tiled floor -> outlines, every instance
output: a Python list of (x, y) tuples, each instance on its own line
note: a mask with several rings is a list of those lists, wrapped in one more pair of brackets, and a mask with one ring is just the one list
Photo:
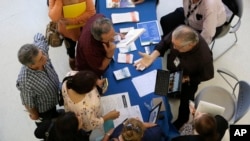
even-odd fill
[[(46, 0), (2, 0), (0, 6), (0, 31), (1, 35), (0, 42), (0, 47), (2, 48), (0, 66), (1, 64), (1, 73), (0, 77), (1, 83), (0, 94), (0, 104), (1, 102), (0, 111), (1, 115), (0, 117), (1, 121), (0, 126), (0, 141), (33, 141), (37, 140), (33, 135), (33, 133), (35, 126), (34, 122), (30, 120), (21, 103), (19, 93), (15, 87), (15, 83), (19, 70), (21, 66), (17, 59), (17, 52), (20, 46), (26, 43), (32, 43), (33, 35), (37, 32), (45, 33), (45, 27), (49, 20), (47, 14), (48, 10), (46, 4)], [(223, 56), (214, 62), (215, 68), (223, 67), (229, 69), (241, 79), (245, 80), (250, 83), (250, 77), (249, 73), (250, 65), (248, 60), (250, 60), (249, 51), (250, 41), (249, 43), (250, 23), (250, 17), (246, 13), (250, 13), (249, 8), (250, 3), (248, 0), (243, 0), (244, 4), (244, 12), (242, 20), (242, 24), (237, 35), (239, 39), (237, 44)], [(57, 72), (61, 80), (68, 70), (69, 72), (68, 61), (64, 47), (50, 49), (50, 56)], [(158, 7), (158, 18), (173, 10), (178, 6), (181, 6), (181, 0), (176, 0), (174, 4), (168, 0), (160, 0), (160, 3)], [(219, 85), (226, 86), (226, 84), (217, 73), (214, 79), (201, 84), (200, 89), (209, 85)], [(219, 52), (222, 47), (227, 45), (231, 40), (230, 35), (221, 39), (216, 43), (214, 53)], [(250, 124), (250, 119), (249, 121), (250, 113), (249, 111), (246, 116), (237, 123)], [(223, 140), (226, 141), (230, 141), (227, 133)]]

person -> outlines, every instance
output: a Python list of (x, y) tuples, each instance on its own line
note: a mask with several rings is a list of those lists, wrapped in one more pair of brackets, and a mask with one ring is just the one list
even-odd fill
[(142, 68), (146, 68), (150, 66), (156, 58), (160, 56), (164, 56), (165, 52), (170, 48), (170, 53), (168, 54), (167, 65), (167, 69), (170, 71), (176, 71), (181, 70), (183, 71), (182, 88), (180, 99), (179, 113), (176, 121), (173, 123), (178, 130), (189, 118), (189, 100), (194, 100), (194, 96), (199, 84), (203, 81), (206, 81), (214, 77), (214, 71), (212, 54), (209, 48), (207, 43), (205, 41), (196, 31), (189, 27), (185, 25), (181, 25), (172, 32), (167, 35), (163, 38), (157, 46), (156, 44), (154, 51), (150, 55), (140, 52), (138, 53), (143, 57), (140, 61), (134, 64), (137, 70), (141, 70)]
[[(52, 21), (57, 23), (59, 33), (64, 37), (64, 43), (66, 47), (68, 56), (69, 56), (69, 64), (71, 69), (74, 70), (75, 70), (75, 47), (81, 32), (81, 29), (85, 27), (84, 26), (70, 29), (67, 29), (66, 26), (69, 25), (85, 24), (88, 20), (91, 17), (96, 13), (95, 6), (93, 2), (93, 0), (73, 0), (75, 1), (69, 0), (49, 0), (49, 16)], [(64, 18), (63, 13), (63, 6), (79, 3), (81, 3), (82, 2), (86, 2), (86, 10), (82, 14), (77, 17), (73, 18)]]
[(134, 118), (129, 118), (123, 123), (122, 123), (119, 125), (114, 129), (112, 129), (106, 133), (102, 140), (103, 141), (107, 141), (111, 140), (116, 141), (116, 140), (123, 141), (151, 141), (153, 140), (160, 141), (162, 137), (162, 133), (161, 128), (160, 126), (154, 123), (143, 122), (138, 119)]
[(194, 116), (194, 118), (192, 122), (193, 125), (189, 127), (191, 127), (192, 134), (185, 134), (178, 137), (173, 138), (172, 141), (186, 141), (190, 140), (205, 141), (220, 141), (223, 137), (225, 133), (225, 132), (228, 128), (228, 122), (222, 116), (218, 115), (214, 116), (208, 113), (203, 113), (197, 112)]
[(111, 61), (114, 54), (115, 49), (114, 38), (116, 34), (111, 21), (107, 18), (103, 17), (105, 16), (101, 14), (97, 14), (92, 17), (89, 20), (85, 25), (85, 28), (83, 29), (81, 34), (77, 45), (76, 58), (76, 66), (77, 70), (90, 70), (96, 73), (99, 78), (101, 77), (108, 67)]
[(57, 103), (58, 105), (58, 98), (59, 88), (60, 84), (58, 76), (49, 58), (48, 53), (49, 48), (44, 36), (40, 33), (37, 33), (34, 37), (34, 44), (25, 44), (19, 49), (18, 54), (18, 59), (22, 66), (20, 71), (16, 82), (16, 86), (20, 93), (22, 103), (25, 107), (29, 115), (32, 120), (37, 120), (41, 119), (45, 120), (48, 119), (52, 119), (58, 115), (56, 108)]
[(34, 132), (35, 136), (39, 139), (43, 139), (46, 141), (88, 141), (89, 139), (89, 135), (85, 132), (80, 129), (81, 120), (78, 118), (74, 112), (65, 112), (56, 118), (52, 120), (48, 120), (44, 121), (36, 128)]
[(78, 116), (79, 116), (82, 121), (81, 127), (84, 131), (89, 132), (92, 130), (97, 128), (103, 125), (104, 121), (118, 118), (120, 113), (118, 112), (120, 111), (113, 110), (104, 115), (102, 115), (101, 108), (100, 95), (96, 87), (97, 84), (99, 84), (99, 80), (95, 74), (94, 72), (85, 70), (87, 71), (72, 71), (67, 74), (68, 77), (62, 86), (62, 92), (64, 100), (64, 107), (66, 112), (70, 111), (74, 112)]
[(222, 29), (222, 27), (226, 21), (227, 14), (226, 13), (225, 7), (222, 1), (223, 0), (183, 0), (183, 7), (178, 8), (173, 12), (161, 17), (160, 22), (162, 29), (163, 33), (163, 37), (169, 33), (177, 27), (182, 24), (185, 24), (191, 27), (200, 32), (201, 36), (205, 39), (208, 44), (210, 44), (213, 39)]

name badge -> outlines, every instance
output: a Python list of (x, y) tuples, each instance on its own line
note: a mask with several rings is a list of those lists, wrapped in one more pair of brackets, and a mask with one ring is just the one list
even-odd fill
[(180, 60), (177, 56), (173, 62), (174, 63), (176, 67), (178, 67), (180, 63)]

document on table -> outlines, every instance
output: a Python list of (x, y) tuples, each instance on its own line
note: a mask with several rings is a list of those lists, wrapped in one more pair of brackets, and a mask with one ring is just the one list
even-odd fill
[(128, 93), (129, 92), (123, 92), (125, 93), (111, 94), (113, 95), (103, 96), (101, 97), (101, 101), (103, 113), (103, 115), (111, 111), (116, 109), (117, 111), (117, 109), (126, 108), (131, 106), (130, 99)]
[(130, 118), (139, 118), (142, 122), (143, 120), (139, 105), (135, 105), (130, 107), (125, 108), (117, 109), (120, 113), (120, 114), (119, 118), (118, 118), (114, 120), (113, 119), (114, 127), (116, 127), (124, 121), (125, 119)]
[(140, 97), (146, 96), (147, 95), (153, 92), (154, 92), (155, 87), (156, 77), (157, 71), (155, 70), (152, 71), (147, 73), (136, 77), (132, 78), (133, 85), (134, 85)]
[(140, 18), (139, 20), (139, 12), (137, 11), (132, 11), (134, 12), (119, 13), (112, 13), (111, 15), (111, 19), (113, 24), (127, 22), (139, 22)]

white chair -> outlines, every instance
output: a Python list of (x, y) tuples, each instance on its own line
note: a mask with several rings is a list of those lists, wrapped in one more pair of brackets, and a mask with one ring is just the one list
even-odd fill
[[(236, 32), (237, 32), (241, 24), (241, 19), (243, 11), (243, 5), (242, 0), (222, 0), (225, 5), (231, 10), (232, 14), (229, 18), (228, 16), (228, 21), (224, 25), (222, 30), (214, 39), (211, 44), (211, 51), (213, 51), (214, 46), (216, 39), (220, 38), (228, 34), (229, 33), (233, 33), (235, 38), (235, 39), (232, 45), (231, 45), (219, 55), (215, 58), (213, 59), (216, 60), (223, 55), (236, 44), (237, 40), (238, 40)], [(235, 19), (236, 19), (236, 22), (231, 22)], [(238, 18), (235, 18), (236, 16)]]
[[(229, 123), (233, 124), (239, 121), (247, 112), (250, 106), (250, 85), (245, 81), (240, 81), (234, 74), (229, 71), (225, 69), (218, 69), (217, 71), (222, 77), (229, 85), (231, 87), (232, 91), (230, 92), (224, 88), (223, 88), (219, 86), (210, 86), (206, 87), (199, 92), (195, 98), (195, 105), (197, 106), (200, 100), (208, 102), (221, 106), (225, 108), (225, 112), (222, 116), (226, 119), (227, 119)], [(231, 77), (234, 81), (235, 79), (235, 83), (233, 86), (231, 81), (230, 83), (229, 81)]]

